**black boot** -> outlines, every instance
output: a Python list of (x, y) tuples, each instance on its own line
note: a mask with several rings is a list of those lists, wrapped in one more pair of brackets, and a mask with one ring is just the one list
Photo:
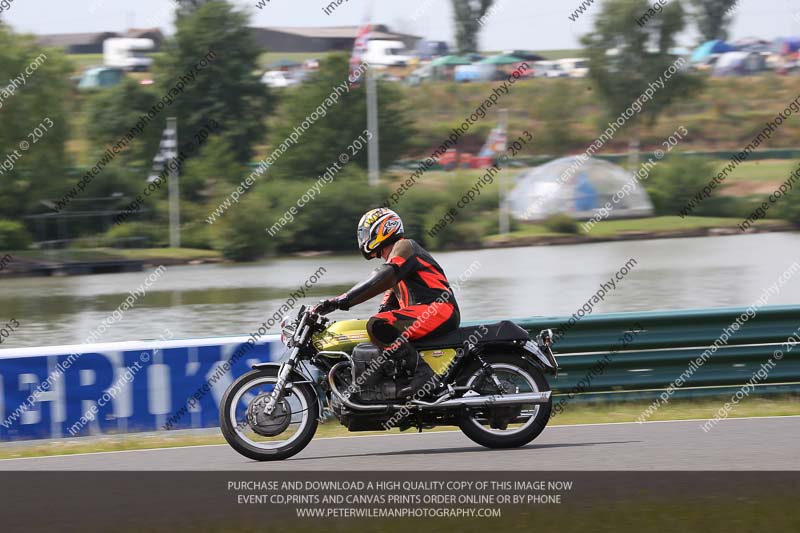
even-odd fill
[(438, 378), (431, 368), (418, 353), (416, 349), (404, 338), (400, 338), (389, 350), (393, 359), (402, 363), (412, 376), (411, 380), (408, 386), (399, 390), (397, 394), (401, 398), (407, 398), (422, 399), (436, 396), (441, 387)]
[(398, 396), (402, 398), (412, 398), (422, 400), (436, 397), (441, 387), (438, 378), (431, 368), (421, 357), (417, 356), (417, 363), (415, 367), (410, 367), (414, 369), (413, 375), (408, 387), (402, 389), (398, 392)]

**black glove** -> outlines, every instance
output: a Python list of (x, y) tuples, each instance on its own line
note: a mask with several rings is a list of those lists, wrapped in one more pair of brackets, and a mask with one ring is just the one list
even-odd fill
[(335, 298), (320, 301), (320, 303), (314, 308), (314, 312), (321, 315), (326, 315), (338, 309), (345, 310), (349, 309), (349, 307), (346, 303), (346, 297), (340, 296)]

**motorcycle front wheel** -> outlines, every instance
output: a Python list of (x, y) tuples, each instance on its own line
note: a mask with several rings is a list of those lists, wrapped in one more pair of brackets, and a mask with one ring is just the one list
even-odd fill
[(282, 460), (291, 457), (305, 448), (312, 439), (317, 429), (319, 414), (319, 404), (314, 390), (309, 384), (293, 384), (284, 389), (284, 399), (277, 404), (272, 414), (268, 415), (264, 412), (263, 406), (277, 381), (278, 367), (268, 367), (251, 371), (237, 379), (224, 394), (221, 401), (219, 414), (221, 431), (227, 442), (239, 453), (251, 459), (262, 461)]

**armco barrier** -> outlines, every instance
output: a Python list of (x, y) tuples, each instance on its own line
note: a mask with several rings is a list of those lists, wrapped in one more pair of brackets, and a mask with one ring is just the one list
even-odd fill
[[(246, 345), (247, 337), (228, 337), (187, 340), (129, 342), (92, 345), (0, 350), (0, 415), (0, 440), (69, 437), (74, 424), (109, 390), (117, 387), (118, 393), (99, 409), (96, 417), (74, 435), (158, 430), (172, 419), (171, 430), (217, 426), (219, 399), (233, 378), (246, 372), (255, 361), (277, 360), (284, 349), (276, 336), (269, 336), (233, 362), (230, 372), (222, 372), (237, 350)], [(800, 348), (789, 350), (790, 338), (800, 339), (800, 306), (761, 308), (754, 317), (741, 318), (745, 309), (728, 309), (587, 315), (570, 327), (554, 345), (561, 371), (551, 383), (556, 395), (574, 400), (623, 400), (658, 396), (681, 375), (739, 317), (743, 325), (678, 387), (674, 397), (731, 394), (745, 383), (782, 347), (784, 354), (764, 380), (759, 380), (750, 394), (800, 391)], [(544, 328), (563, 329), (569, 317), (516, 319), (534, 335)], [(61, 367), (64, 374), (39, 394), (31, 408), (27, 403), (36, 388)], [(115, 387), (128, 368), (146, 359), (129, 383)], [(185, 415), (173, 418), (198, 391), (199, 398)], [(628, 331), (633, 340), (617, 353), (621, 338)], [(64, 368), (72, 353), (78, 351), (81, 355)], [(605, 357), (608, 363), (598, 367)]]
[[(800, 306), (763, 307), (751, 318), (744, 308), (588, 315), (567, 329), (563, 337), (553, 344), (561, 371), (551, 384), (556, 394), (574, 393), (573, 400), (623, 400), (657, 397), (681, 376), (685, 377), (671, 397), (692, 397), (729, 394), (736, 391), (773, 357), (775, 350), (782, 349), (782, 356), (764, 379), (757, 378), (754, 393), (800, 392), (800, 348), (790, 349), (800, 338)], [(557, 332), (564, 327), (569, 317), (521, 319), (517, 321), (534, 335), (546, 327)], [(731, 334), (700, 365), (698, 359), (727, 329)], [(632, 340), (620, 352), (621, 338), (627, 332)], [(736, 324), (737, 317), (743, 326)]]

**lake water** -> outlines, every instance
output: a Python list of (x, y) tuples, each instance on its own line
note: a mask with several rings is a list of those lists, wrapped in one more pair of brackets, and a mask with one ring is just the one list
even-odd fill
[[(800, 262), (800, 233), (770, 233), (734, 236), (612, 242), (589, 244), (496, 249), (435, 253), (454, 285), (463, 320), (492, 320), (515, 317), (571, 315), (632, 258), (637, 262), (593, 312), (606, 312), (748, 306), (795, 261)], [(158, 338), (167, 327), (176, 338), (247, 334), (276, 312), (299, 286), (322, 267), (326, 270), (301, 303), (311, 303), (343, 292), (378, 265), (355, 255), (279, 259), (244, 265), (169, 266), (158, 281), (101, 337), (100, 342)], [(0, 326), (15, 318), (19, 325), (0, 347), (11, 348), (80, 343), (144, 281), (149, 272), (54, 278), (19, 278), (0, 281)], [(800, 275), (769, 300), (769, 305), (800, 304)], [(336, 312), (333, 318), (368, 317), (378, 304), (377, 299), (347, 312)]]

